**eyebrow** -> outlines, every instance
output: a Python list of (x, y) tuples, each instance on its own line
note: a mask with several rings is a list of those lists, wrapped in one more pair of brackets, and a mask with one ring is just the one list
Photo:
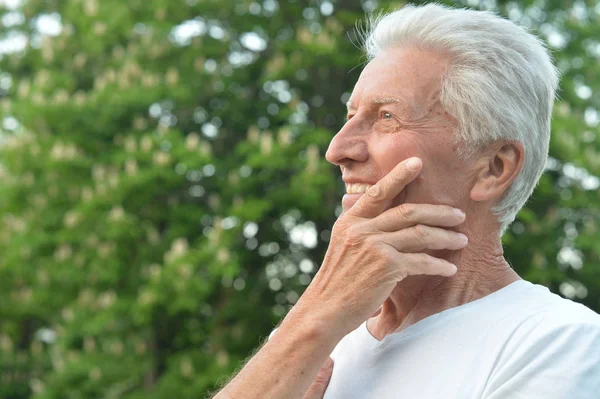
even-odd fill
[[(387, 96), (383, 96), (379, 97), (370, 97), (364, 100), (365, 101), (370, 104), (383, 104), (398, 103), (405, 104), (404, 101), (399, 98), (395, 97)], [(347, 110), (351, 110), (356, 109), (356, 107), (354, 103), (350, 100), (346, 103)]]

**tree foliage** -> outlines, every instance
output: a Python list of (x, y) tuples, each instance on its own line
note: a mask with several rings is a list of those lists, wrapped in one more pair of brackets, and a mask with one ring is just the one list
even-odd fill
[[(310, 282), (325, 252), (344, 188), (337, 171), (323, 159), (327, 145), (344, 120), (344, 104), (365, 60), (357, 46), (356, 24), (369, 11), (396, 8), (403, 2), (345, 1), (116, 0), (26, 0), (1, 9), (0, 39), (27, 42), (24, 47), (0, 56), (0, 398), (198, 398), (216, 387), (219, 379), (227, 378), (272, 329)], [(554, 117), (550, 164), (535, 194), (505, 237), (506, 256), (523, 277), (600, 310), (599, 180), (600, 164), (598, 131), (599, 113), (600, 4), (580, 0), (569, 5), (557, 0), (497, 2), (491, 0), (467, 5), (494, 9), (529, 27), (548, 42), (564, 75)]]

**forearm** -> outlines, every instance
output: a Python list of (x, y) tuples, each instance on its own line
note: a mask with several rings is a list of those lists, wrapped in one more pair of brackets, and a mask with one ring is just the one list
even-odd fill
[(302, 398), (312, 383), (324, 362), (342, 337), (326, 330), (324, 326), (299, 317), (292, 311), (281, 325), (277, 332), (246, 365), (240, 372), (214, 399), (261, 399)]

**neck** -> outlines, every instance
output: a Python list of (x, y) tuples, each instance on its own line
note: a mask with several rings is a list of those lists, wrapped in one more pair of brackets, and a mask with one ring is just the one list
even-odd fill
[(450, 278), (435, 276), (411, 276), (398, 283), (388, 298), (384, 303), (379, 313), (368, 321), (368, 329), (375, 338), (380, 339), (389, 334), (400, 331), (417, 322), (427, 317), (447, 309), (462, 305), (490, 294), (520, 279), (504, 258), (500, 238), (497, 234), (464, 228), (460, 230), (466, 234), (470, 240), (469, 244), (464, 249), (457, 251), (441, 251), (431, 252), (430, 255), (448, 260), (458, 266), (458, 272)]

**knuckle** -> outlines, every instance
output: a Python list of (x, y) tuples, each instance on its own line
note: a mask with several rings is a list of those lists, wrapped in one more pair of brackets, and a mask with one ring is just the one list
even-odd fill
[(383, 241), (377, 241), (374, 246), (376, 250), (377, 250), (379, 255), (387, 261), (391, 260), (395, 260), (397, 256), (397, 251), (390, 243)]
[(315, 380), (315, 382), (320, 383), (324, 385), (326, 385), (329, 380), (332, 373), (332, 369), (324, 369), (320, 371)]
[(378, 240), (376, 239), (374, 235), (370, 234), (368, 235), (367, 235), (362, 238), (362, 242), (364, 242), (366, 246), (370, 247), (378, 244)]
[(428, 227), (421, 224), (418, 224), (413, 227), (414, 234), (417, 238), (418, 239), (422, 241), (426, 240), (431, 234), (431, 232), (429, 228)]
[(318, 374), (313, 383), (316, 387), (317, 386), (325, 387), (326, 383), (327, 382), (329, 378), (326, 375)]
[(412, 204), (403, 204), (397, 207), (397, 211), (401, 217), (402, 217), (407, 220), (412, 220), (414, 216), (415, 212), (415, 206)]
[(356, 246), (362, 242), (363, 240), (362, 235), (360, 229), (356, 226), (350, 226), (346, 231), (346, 243), (350, 246)]
[(384, 188), (379, 184), (376, 184), (372, 186), (366, 191), (367, 196), (377, 201), (383, 200), (386, 196)]
[(408, 276), (411, 275), (411, 269), (413, 269), (413, 259), (410, 258), (412, 257), (404, 257), (401, 262), (399, 262), (395, 264), (396, 268), (396, 275), (399, 280), (402, 280)]
[(403, 269), (399, 271), (399, 277), (398, 275), (399, 280), (403, 280), (410, 275), (409, 271), (405, 269)]
[(429, 266), (435, 263), (435, 258), (431, 256), (424, 253), (421, 253), (419, 257), (420, 259), (419, 258), (420, 263), (424, 264)]

